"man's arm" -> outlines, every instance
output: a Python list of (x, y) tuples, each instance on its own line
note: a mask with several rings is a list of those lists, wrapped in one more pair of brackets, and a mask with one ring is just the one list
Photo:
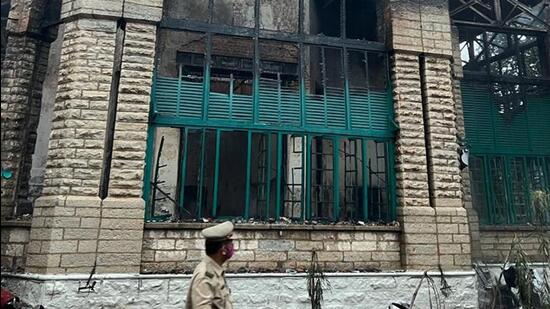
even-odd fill
[(197, 281), (193, 288), (192, 295), (192, 309), (206, 309), (217, 308), (214, 304), (214, 288), (210, 279), (206, 276), (201, 278), (197, 278)]

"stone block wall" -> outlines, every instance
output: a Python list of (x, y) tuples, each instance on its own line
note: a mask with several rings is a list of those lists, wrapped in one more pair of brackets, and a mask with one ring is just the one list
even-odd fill
[(2, 115), (1, 119), (2, 131), (1, 141), (2, 155), (1, 162), (3, 171), (11, 173), (11, 177), (2, 178), (1, 182), (2, 190), (2, 217), (8, 217), (32, 212), (28, 198), (29, 188), (28, 184), (40, 110), (41, 93), (48, 59), (49, 41), (50, 33), (43, 28), (42, 20), (45, 10), (45, 1), (12, 0), (6, 27), (7, 37), (7, 45), (2, 60), (2, 88), (1, 105)]
[[(479, 260), (484, 263), (503, 263), (509, 255), (512, 243), (519, 241), (521, 247), (529, 257), (532, 262), (547, 262), (547, 257), (544, 257), (539, 250), (540, 246), (540, 239), (536, 235), (533, 228), (525, 228), (510, 226), (502, 226), (500, 227), (480, 227), (480, 252), (477, 253)], [(545, 228), (545, 237), (550, 240), (550, 227)]]
[[(319, 262), (325, 271), (348, 271), (396, 270), (401, 269), (400, 257), (399, 230), (395, 228), (378, 229), (358, 228), (354, 230), (342, 230), (330, 226), (318, 229), (268, 226), (237, 226), (234, 235), (237, 252), (227, 264), (229, 272), (286, 272), (287, 270), (306, 271), (310, 265), (313, 251), (317, 252)], [(176, 228), (168, 224), (147, 224), (144, 236), (143, 245), (141, 273), (171, 273), (192, 272), (204, 255), (204, 239), (200, 234), (200, 224), (193, 229)]]
[(2, 177), (1, 216), (11, 216), (18, 197), (17, 188), (25, 179), (24, 173), (25, 169), (24, 165), (27, 161), (28, 139), (30, 120), (30, 115), (33, 101), (31, 97), (36, 77), (34, 73), (40, 42), (36, 39), (23, 36), (14, 36), (9, 38), (5, 58), (2, 64), (1, 127), (1, 143), (2, 151), (1, 160), (2, 170), (10, 171), (12, 175), (8, 180)]
[(3, 221), (0, 226), (1, 238), (1, 268), (2, 272), (20, 272), (24, 270), (27, 246), (29, 241), (30, 225), (28, 221), (13, 221), (9, 222)]
[[(28, 271), (38, 273), (89, 273), (95, 266), (98, 273), (138, 273), (140, 268), (144, 218), (144, 203), (140, 196), (142, 185), (147, 125), (156, 36), (156, 23), (160, 18), (162, 5), (160, 1), (141, 2), (114, 0), (104, 2), (82, 1), (67, 1), (63, 3), (61, 18), (64, 24), (59, 70), (59, 78), (42, 196), (36, 200), (26, 266)], [(113, 137), (113, 143), (107, 143)]]

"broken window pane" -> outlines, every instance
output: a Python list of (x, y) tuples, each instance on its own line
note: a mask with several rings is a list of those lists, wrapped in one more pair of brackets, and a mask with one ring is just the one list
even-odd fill
[(369, 173), (368, 178), (369, 187), (368, 195), (369, 201), (368, 216), (369, 220), (377, 222), (389, 220), (390, 216), (388, 212), (388, 183), (387, 164), (386, 143), (373, 141), (369, 141), (367, 145), (367, 153)]
[(346, 38), (353, 39), (376, 41), (377, 39), (377, 12), (376, 2), (373, 0), (345, 0), (346, 8), (345, 12), (346, 16)]
[(218, 204), (218, 216), (232, 216), (236, 217), (243, 216), (245, 203), (246, 174), (247, 160), (247, 146), (248, 140), (247, 133), (243, 131), (222, 131), (219, 153), (220, 162), (219, 163), (219, 174), (217, 200)]
[(260, 70), (261, 70), (259, 90), (259, 120), (263, 123), (300, 125), (300, 104), (298, 75), (299, 61), (299, 53), (298, 46), (294, 44), (263, 40), (260, 43)]
[(309, 0), (308, 4), (309, 14), (309, 27), (305, 27), (306, 33), (314, 35), (321, 35), (337, 37), (341, 36), (341, 0)]
[(481, 30), (473, 28), (461, 29), (460, 36), (460, 52), (464, 70), (474, 72), (483, 72), (495, 76), (541, 78), (545, 76), (544, 67), (548, 57), (539, 50), (540, 45), (537, 37), (523, 34), (514, 34), (494, 32), (485, 32)]
[(214, 217), (213, 210), (214, 180), (215, 182), (216, 146), (216, 130), (203, 130), (203, 133), (201, 145), (201, 155), (202, 161), (200, 165), (203, 171), (199, 170), (199, 171), (197, 204), (202, 205), (200, 211), (202, 215), (198, 217)]
[[(184, 199), (178, 201), (186, 211), (181, 212), (182, 218), (189, 219), (193, 219), (199, 217), (199, 208), (204, 207), (204, 199), (201, 199), (201, 207), (199, 207), (199, 184), (201, 160), (202, 156), (203, 130), (188, 130), (186, 150), (185, 165), (181, 164), (185, 170), (179, 173), (185, 177), (182, 181), (183, 183), (180, 187), (179, 197)], [(183, 187), (184, 192), (181, 191)]]
[(251, 153), (252, 158), (251, 167), (250, 216), (264, 220), (274, 218), (278, 215), (275, 213), (277, 196), (277, 156), (278, 152), (277, 145), (277, 134), (262, 134), (264, 133), (253, 134)]
[[(237, 26), (253, 28), (255, 26), (254, 9), (255, 0), (214, 0), (213, 23), (235, 26)], [(203, 1), (207, 3), (209, 1)]]
[(299, 3), (295, 0), (282, 0), (278, 1), (268, 0), (260, 0), (260, 28), (262, 29), (276, 31), (289, 32), (293, 33), (298, 31), (298, 7)]
[(333, 163), (334, 147), (332, 139), (327, 139), (320, 137), (314, 137), (312, 142), (311, 161), (311, 216), (312, 220), (333, 221), (333, 216), (334, 194)]
[(253, 68), (253, 44), (252, 39), (218, 35), (212, 37), (212, 52), (210, 68), (211, 75), (210, 84), (210, 91), (208, 117), (211, 119), (219, 119), (252, 120)]
[(348, 81), (350, 89), (350, 92), (362, 91), (366, 93), (368, 86), (369, 80), (368, 82), (367, 61), (367, 53), (363, 51), (348, 50)]
[(160, 42), (158, 52), (159, 58), (156, 66), (155, 87), (153, 87), (154, 95), (155, 112), (159, 114), (187, 118), (192, 118), (197, 119), (202, 118), (203, 87), (203, 83), (205, 63), (204, 62), (206, 35), (202, 33), (183, 31), (161, 30), (159, 37)]
[(356, 221), (362, 219), (362, 210), (364, 206), (363, 195), (363, 162), (362, 145), (363, 141), (361, 139), (345, 138), (341, 138), (339, 148), (339, 162), (340, 166), (339, 171), (340, 208), (340, 221)]
[(154, 159), (155, 164), (153, 172), (151, 175), (151, 202), (153, 206), (153, 216), (158, 216), (177, 217), (177, 206), (174, 202), (177, 198), (178, 176), (178, 160), (173, 158), (178, 158), (179, 154), (180, 134), (179, 128), (161, 127), (155, 129), (155, 136)]
[(163, 0), (163, 16), (176, 19), (186, 19), (199, 21), (206, 22), (208, 21), (208, 1), (200, 0), (187, 0), (183, 1), (179, 0)]
[(298, 135), (290, 135), (285, 137), (287, 144), (284, 163), (284, 182), (285, 186), (284, 191), (284, 205), (283, 216), (290, 218), (303, 218), (303, 197), (304, 169), (305, 159), (304, 149), (305, 137)]
[(382, 92), (386, 91), (387, 87), (387, 68), (386, 55), (382, 53), (374, 53), (368, 52), (368, 66), (369, 84), (369, 88), (372, 90)]
[(307, 94), (314, 95), (324, 95), (324, 88), (323, 73), (322, 69), (323, 65), (322, 47), (318, 46), (308, 45), (304, 46), (305, 52), (304, 51), (306, 68), (304, 73), (305, 77)]
[(197, 32), (168, 30), (163, 29), (160, 33), (158, 48), (159, 58), (156, 67), (158, 76), (177, 78), (179, 74), (178, 63), (185, 65), (184, 75), (190, 75), (203, 76), (204, 56), (206, 52), (206, 34)]

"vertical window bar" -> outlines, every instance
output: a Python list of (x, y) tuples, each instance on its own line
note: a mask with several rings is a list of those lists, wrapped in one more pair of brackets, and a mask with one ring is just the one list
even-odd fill
[(181, 107), (181, 96), (182, 82), (183, 66), (184, 65), (180, 64), (178, 66), (178, 76), (177, 89), (176, 108), (176, 116), (182, 116), (180, 115)]
[[(300, 126), (303, 127), (305, 126), (306, 113), (305, 104), (305, 96), (304, 63), (304, 45), (301, 40), (298, 45), (299, 51), (299, 66), (298, 71), (299, 87), (300, 109)], [(299, 0), (299, 17), (298, 34), (302, 39), (304, 30), (304, 0)], [(304, 205), (302, 202), (302, 209)], [(304, 150), (303, 146), (301, 150)], [(304, 146), (304, 143), (301, 144)]]
[(209, 31), (207, 34), (206, 51), (204, 68), (203, 91), (203, 102), (202, 120), (205, 121), (208, 119), (209, 100), (210, 94), (210, 71), (211, 61), (212, 39), (212, 35)]
[(483, 168), (484, 180), (486, 196), (486, 210), (487, 216), (486, 220), (492, 224), (496, 223), (495, 222), (494, 217), (494, 211), (495, 213), (492, 197), (491, 181), (489, 165), (490, 161), (488, 157), (484, 156), (481, 157), (483, 164)]
[(303, 129), (306, 125), (306, 116), (305, 95), (305, 85), (304, 72), (305, 68), (304, 61), (305, 56), (304, 45), (303, 43), (299, 43), (299, 89), (300, 111), (300, 125)]
[(372, 119), (371, 102), (370, 77), (368, 63), (368, 52), (365, 51), (364, 54), (365, 73), (366, 78), (367, 98), (368, 118), (368, 128), (372, 130)]
[(279, 219), (281, 212), (280, 213), (281, 207), (281, 193), (282, 167), (283, 145), (282, 140), (283, 136), (282, 133), (278, 133), (277, 136), (277, 159), (276, 166), (277, 164), (276, 170), (277, 168), (276, 181), (277, 181), (276, 186), (276, 208), (275, 219)]
[(362, 212), (364, 222), (368, 221), (368, 214), (369, 206), (368, 193), (369, 179), (368, 175), (369, 171), (367, 149), (367, 143), (368, 143), (367, 139), (362, 139), (361, 142), (362, 153), (361, 157), (362, 167), (362, 203), (363, 207)]
[(304, 191), (305, 189), (305, 219), (308, 220), (311, 218), (311, 159), (312, 139), (312, 135), (306, 135), (306, 159), (305, 163), (306, 167), (305, 169), (306, 175), (306, 181)]
[(508, 223), (512, 224), (516, 223), (516, 216), (514, 196), (513, 187), (512, 180), (513, 182), (513, 177), (512, 172), (510, 166), (510, 161), (512, 158), (508, 156), (503, 156), (504, 164), (504, 174), (505, 190), (506, 190), (505, 194), (507, 202), (507, 213)]
[(341, 2), (340, 0), (340, 27), (341, 31), (340, 36), (341, 38), (345, 38), (347, 36), (346, 31), (346, 16), (345, 12), (346, 4), (346, 0), (342, 0)]
[(339, 170), (340, 172), (339, 151), (339, 138), (334, 136), (333, 141), (333, 219), (336, 223), (339, 219), (340, 213), (340, 203), (339, 198), (340, 200), (339, 192), (340, 194), (339, 185), (340, 175)]
[(523, 157), (523, 162), (522, 166), (524, 171), (524, 193), (527, 205), (527, 221), (530, 222), (533, 220), (532, 204), (532, 200), (530, 187), (529, 182), (529, 171), (527, 163), (528, 159), (528, 157)]
[(306, 165), (307, 157), (306, 140), (306, 136), (302, 136), (301, 139), (302, 153), (301, 186), (301, 199), (300, 218), (302, 221), (305, 220), (306, 204), (307, 185), (306, 180)]
[(147, 207), (145, 214), (145, 219), (150, 220), (152, 216), (152, 212), (153, 204), (151, 198), (151, 177), (153, 165), (154, 157), (154, 153), (155, 135), (156, 127), (153, 125), (149, 125), (147, 131), (146, 154), (146, 158), (144, 175), (143, 194)]
[(229, 119), (233, 119), (233, 94), (234, 78), (233, 73), (230, 74), (229, 91)]
[(221, 134), (221, 130), (217, 129), (219, 130), (216, 130), (216, 137), (215, 156), (214, 177), (213, 198), (213, 206), (212, 204), (213, 217), (217, 217), (218, 199), (218, 195), (219, 173), (220, 152)]
[(202, 129), (201, 136), (201, 146), (200, 155), (199, 178), (199, 183), (197, 200), (198, 218), (201, 218), (203, 214), (202, 204), (203, 196), (203, 191), (204, 171), (205, 159), (206, 137), (206, 129)]
[(178, 200), (179, 212), (180, 217), (183, 214), (185, 205), (185, 188), (187, 173), (187, 159), (188, 155), (187, 151), (188, 147), (188, 133), (189, 129), (187, 127), (180, 129), (180, 151), (181, 163), (179, 168), (180, 173), (179, 196)]
[(282, 123), (281, 107), (282, 103), (282, 95), (281, 86), (282, 82), (280, 74), (280, 72), (278, 72), (277, 75), (277, 119), (278, 123)]
[(343, 47), (343, 51), (342, 49), (343, 55), (343, 63), (344, 85), (344, 99), (345, 105), (346, 123), (346, 127), (349, 131), (351, 128), (351, 122), (350, 101), (349, 87), (348, 62), (348, 52), (346, 47)]
[[(210, 91), (210, 69), (211, 63), (212, 41), (212, 34), (210, 30), (208, 30), (206, 38), (206, 52), (204, 64), (203, 94), (203, 108), (202, 119), (207, 121), (208, 117), (208, 110)], [(208, 23), (212, 25), (213, 18), (214, 4), (214, 0), (208, 0)], [(198, 209), (202, 209), (201, 208), (199, 203)], [(202, 163), (202, 157), (201, 160)]]
[(271, 137), (271, 133), (267, 133), (266, 136), (266, 157), (265, 155), (266, 161), (265, 166), (266, 166), (265, 170), (266, 172), (265, 184), (266, 200), (266, 219), (268, 219), (270, 214), (270, 208), (271, 186), (271, 163), (272, 159), (271, 158), (272, 144)]
[(327, 112), (328, 108), (327, 95), (327, 71), (325, 53), (325, 48), (321, 46), (321, 66), (322, 76), (323, 98), (323, 105), (324, 109), (323, 113), (324, 125), (326, 127), (328, 127), (328, 117)]
[(259, 31), (260, 25), (259, 21), (260, 15), (260, 0), (255, 0), (254, 13), (255, 24), (254, 31), (254, 36), (253, 41), (254, 45), (253, 78), (253, 111), (252, 109), (253, 117), (253, 123), (257, 123), (259, 115), (259, 111), (260, 83), (260, 54)]
[(245, 207), (244, 218), (247, 219), (249, 218), (250, 210), (250, 191), (251, 169), (251, 164), (252, 158), (251, 154), (252, 142), (252, 132), (248, 130), (247, 135), (247, 155), (246, 172), (245, 203)]
[(396, 214), (397, 209), (396, 190), (396, 177), (394, 165), (395, 155), (395, 147), (393, 142), (388, 141), (386, 144), (386, 159), (387, 181), (388, 181), (387, 188), (387, 192), (388, 205), (390, 208), (390, 214), (391, 220), (397, 220), (397, 212)]

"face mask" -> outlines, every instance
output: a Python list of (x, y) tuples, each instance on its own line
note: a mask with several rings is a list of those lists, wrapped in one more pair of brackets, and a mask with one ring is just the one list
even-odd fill
[(235, 253), (234, 246), (232, 243), (230, 243), (225, 246), (225, 250), (227, 259), (230, 259), (234, 254)]

